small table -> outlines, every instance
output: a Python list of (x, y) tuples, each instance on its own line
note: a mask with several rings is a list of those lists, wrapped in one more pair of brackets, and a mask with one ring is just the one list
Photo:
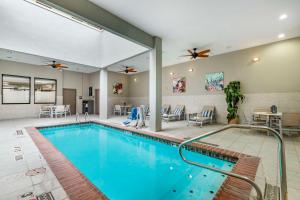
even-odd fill
[(281, 119), (282, 117), (282, 113), (280, 112), (275, 113), (269, 112), (255, 112), (254, 111), (253, 116), (255, 115), (262, 116), (266, 116), (267, 120), (265, 121), (267, 121), (267, 125), (270, 127), (272, 127), (271, 120), (269, 119), (273, 118), (277, 118)]
[(130, 111), (131, 106), (129, 105), (122, 105), (120, 106), (121, 108), (121, 116), (123, 112), (124, 115), (128, 114), (127, 113), (129, 109)]

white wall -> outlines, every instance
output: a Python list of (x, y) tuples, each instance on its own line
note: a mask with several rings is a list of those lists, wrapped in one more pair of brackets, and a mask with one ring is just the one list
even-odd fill
[[(69, 71), (62, 72), (52, 69), (45, 67), (38, 66), (15, 62), (0, 60), (0, 74), (5, 74), (16, 75), (27, 76), (31, 77), (31, 104), (18, 104), (6, 105), (1, 102), (0, 106), (0, 120), (14, 118), (33, 117), (37, 117), (39, 112), (40, 104), (34, 104), (34, 77), (56, 79), (57, 81), (57, 104), (59, 105), (63, 103), (63, 88), (71, 88), (77, 90), (77, 95), (76, 99), (77, 103), (77, 112), (82, 112), (82, 100), (78, 97), (88, 93), (85, 91), (89, 89), (84, 86), (88, 85), (88, 79), (82, 77), (88, 76), (86, 74)], [(1, 88), (2, 81), (1, 79), (0, 84)], [(1, 101), (1, 95), (0, 100)]]
[[(243, 112), (249, 117), (254, 108), (259, 107), (264, 107), (268, 108), (272, 105), (277, 105), (279, 111), (286, 112), (300, 112), (300, 58), (299, 54), (300, 50), (300, 38), (296, 38), (279, 42), (229, 53), (212, 57), (170, 66), (163, 68), (163, 81), (162, 85), (163, 99), (163, 104), (169, 104), (174, 108), (178, 104), (185, 104), (187, 112), (200, 112), (203, 105), (212, 105), (216, 106), (217, 112), (217, 118), (219, 122), (226, 123), (226, 106), (225, 97), (223, 91), (217, 92), (207, 92), (205, 89), (205, 74), (213, 72), (224, 72), (224, 77), (225, 85), (234, 80), (239, 80), (241, 83), (242, 91), (246, 97), (245, 101), (241, 106), (240, 115), (243, 119)], [(129, 95), (130, 101), (138, 105), (149, 101), (149, 83), (148, 72), (136, 74), (129, 77)], [(172, 92), (172, 77), (169, 72), (173, 72), (178, 77), (182, 76), (186, 77), (186, 92), (181, 94)], [(251, 61), (256, 55), (261, 59), (257, 64)], [(188, 71), (189, 68), (194, 68), (193, 72)]]

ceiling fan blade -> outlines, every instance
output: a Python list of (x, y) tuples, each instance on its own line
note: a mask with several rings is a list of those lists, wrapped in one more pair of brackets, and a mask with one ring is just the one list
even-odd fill
[(209, 55), (199, 55), (196, 57), (209, 57)]
[(188, 50), (190, 49), (186, 50), (191, 54), (193, 54), (192, 50)]
[(193, 55), (182, 55), (178, 57), (184, 57), (191, 56)]
[(198, 52), (198, 56), (200, 54), (205, 54), (210, 52), (210, 49), (208, 49)]
[(70, 68), (68, 66), (64, 66), (62, 65), (58, 68)]

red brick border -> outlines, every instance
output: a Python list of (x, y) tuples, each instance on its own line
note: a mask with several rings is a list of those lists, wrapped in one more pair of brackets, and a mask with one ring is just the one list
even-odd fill
[(46, 160), (48, 164), (51, 169), (66, 192), (70, 199), (75, 200), (104, 200), (109, 199), (105, 195), (98, 190), (83, 174), (81, 174), (71, 162), (65, 158), (65, 156), (60, 152), (42, 135), (40, 133), (35, 127), (26, 128), (26, 130), (29, 134), (35, 143)]
[[(50, 167), (65, 190), (71, 199), (94, 199), (107, 199), (107, 197), (100, 191), (83, 175), (76, 168), (73, 164), (69, 161), (42, 135), (39, 132), (35, 127), (25, 128), (47, 161)], [(201, 151), (205, 150), (213, 154), (220, 155), (236, 162), (231, 172), (246, 176), (254, 181), (260, 158), (240, 153), (206, 145), (204, 144), (194, 143), (188, 146), (189, 149), (197, 151), (197, 150)], [(233, 200), (248, 199), (252, 188), (252, 186), (244, 181), (231, 177), (227, 177), (213, 199), (218, 200), (228, 199)], [(172, 137), (161, 135), (159, 133), (126, 127), (110, 123), (93, 121), (95, 123), (132, 132), (148, 137), (156, 138), (178, 144), (184, 141), (184, 140)]]

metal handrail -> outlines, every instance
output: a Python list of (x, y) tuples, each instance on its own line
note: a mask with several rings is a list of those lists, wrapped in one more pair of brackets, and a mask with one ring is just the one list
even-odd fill
[(80, 122), (80, 116), (78, 112), (76, 114), (76, 122)]
[(287, 187), (286, 170), (285, 149), (283, 141), (282, 135), (275, 130), (271, 128), (266, 126), (244, 125), (238, 125), (232, 124), (234, 125), (228, 125), (221, 128), (204, 134), (185, 141), (180, 144), (179, 147), (179, 153), (181, 157), (186, 163), (200, 167), (205, 168), (209, 170), (217, 172), (233, 177), (243, 180), (247, 182), (253, 186), (256, 191), (258, 200), (262, 200), (263, 198), (262, 192), (257, 184), (246, 176), (241, 176), (241, 175), (230, 172), (229, 172), (212, 167), (191, 161), (187, 160), (184, 156), (182, 151), (183, 147), (184, 146), (197, 140), (199, 140), (215, 134), (224, 131), (228, 129), (236, 128), (245, 129), (253, 129), (266, 130), (272, 132), (272, 133), (277, 139), (279, 143), (279, 147), (280, 155), (279, 153), (280, 175), (280, 199), (282, 200), (286, 200), (288, 199), (287, 194)]
[(89, 120), (89, 116), (88, 112), (85, 112), (84, 118), (86, 122), (88, 118)]

